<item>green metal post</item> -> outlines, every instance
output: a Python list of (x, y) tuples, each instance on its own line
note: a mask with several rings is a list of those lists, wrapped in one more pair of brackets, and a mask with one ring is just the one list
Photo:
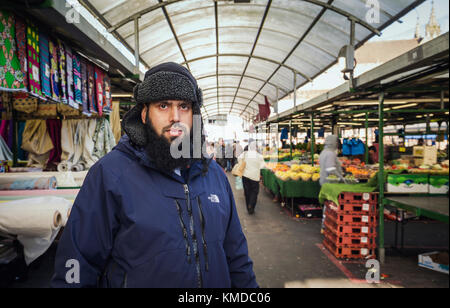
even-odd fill
[(369, 127), (368, 120), (368, 114), (366, 111), (365, 118), (365, 134), (366, 138), (365, 143), (365, 163), (368, 164), (369, 162), (368, 144), (368, 138), (369, 140), (368, 133), (368, 125)]
[(379, 195), (379, 251), (379, 260), (381, 264), (384, 264), (385, 260), (384, 235), (384, 172), (384, 144), (383, 140), (384, 136), (384, 94), (382, 91), (379, 95), (379, 171), (378, 175)]
[(289, 123), (289, 127), (290, 143), (290, 159), (291, 161), (293, 157), (292, 154), (292, 118), (291, 118)]
[(315, 143), (314, 126), (314, 113), (311, 113), (311, 156), (312, 161), (311, 163), (313, 167), (314, 165), (314, 161)]

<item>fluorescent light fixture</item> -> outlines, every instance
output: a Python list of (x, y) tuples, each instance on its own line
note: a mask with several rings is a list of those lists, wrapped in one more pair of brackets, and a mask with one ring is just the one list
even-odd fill
[(341, 125), (351, 125), (362, 126), (362, 123), (346, 122), (339, 122), (336, 124)]
[(111, 96), (114, 98), (124, 98), (133, 97), (133, 95), (132, 94), (128, 94), (124, 93), (122, 94), (112, 94)]
[(423, 115), (417, 115), (416, 118), (423, 118)]
[[(440, 98), (430, 98), (410, 99), (407, 98), (403, 99), (387, 99), (383, 102), (385, 106), (386, 105), (400, 105), (410, 103), (438, 103), (441, 101)], [(343, 106), (372, 106), (379, 105), (379, 101), (377, 100), (355, 100), (353, 101), (339, 101), (334, 103), (334, 105)], [(444, 98), (443, 102), (449, 102), (449, 98)]]
[(417, 106), (417, 103), (413, 103), (411, 104), (407, 104), (405, 105), (392, 107), (392, 109), (401, 109), (410, 107)]
[(319, 108), (315, 109), (319, 111), (322, 110), (329, 108), (333, 106), (333, 104), (328, 104), (330, 105), (323, 106)]

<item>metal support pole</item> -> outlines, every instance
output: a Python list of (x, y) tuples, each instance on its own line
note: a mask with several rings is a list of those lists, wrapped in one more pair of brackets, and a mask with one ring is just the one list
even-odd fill
[(385, 263), (384, 233), (384, 170), (384, 144), (383, 140), (384, 134), (384, 94), (382, 91), (379, 95), (379, 171), (378, 175), (379, 195), (379, 249), (378, 247), (380, 263), (383, 264)]
[(314, 165), (314, 156), (315, 148), (314, 150), (315, 144), (314, 127), (314, 113), (311, 113), (311, 163), (313, 167)]
[(365, 143), (365, 163), (368, 164), (369, 162), (369, 155), (368, 144), (369, 140), (368, 131), (368, 114), (366, 111), (365, 118), (365, 134), (366, 138)]
[(139, 38), (139, 20), (137, 17), (134, 19), (135, 41), (135, 71), (134, 73), (138, 75), (139, 75), (140, 71), (139, 66), (140, 61), (139, 58), (139, 51), (140, 47)]
[(290, 160), (292, 160), (292, 119), (291, 117), (289, 124), (289, 128), (290, 142)]

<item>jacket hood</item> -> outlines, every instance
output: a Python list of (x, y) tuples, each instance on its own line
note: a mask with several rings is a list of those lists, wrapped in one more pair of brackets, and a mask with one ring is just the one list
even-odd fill
[(324, 149), (326, 149), (333, 150), (333, 151), (337, 150), (338, 137), (335, 135), (331, 135), (326, 137), (325, 142)]

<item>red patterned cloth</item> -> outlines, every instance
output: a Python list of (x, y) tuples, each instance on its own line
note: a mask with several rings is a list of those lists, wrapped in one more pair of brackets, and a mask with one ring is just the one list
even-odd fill
[(103, 72), (99, 67), (95, 66), (95, 78), (96, 90), (96, 94), (98, 110), (98, 113), (101, 117), (103, 113), (104, 96), (103, 95), (104, 82), (103, 77), (104, 73)]

